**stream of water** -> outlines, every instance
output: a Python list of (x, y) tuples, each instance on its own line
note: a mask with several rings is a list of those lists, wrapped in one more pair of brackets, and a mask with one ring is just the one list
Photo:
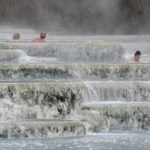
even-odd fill
[[(149, 53), (150, 43), (150, 35), (132, 36), (70, 36), (54, 37), (48, 36), (46, 43), (40, 44), (35, 44), (29, 43), (30, 39), (38, 36), (35, 31), (19, 29), (23, 36), (20, 41), (15, 41), (10, 38), (15, 29), (7, 28), (7, 30), (3, 28), (0, 35), (0, 102), (1, 106), (0, 111), (0, 149), (5, 150), (89, 150), (149, 150), (150, 144), (150, 65)], [(133, 55), (136, 50), (142, 50), (141, 64), (133, 62)]]

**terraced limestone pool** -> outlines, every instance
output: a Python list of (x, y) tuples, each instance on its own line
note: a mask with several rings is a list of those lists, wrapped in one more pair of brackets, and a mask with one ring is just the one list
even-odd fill
[[(149, 46), (150, 36), (114, 36), (64, 37), (48, 37), (47, 42), (43, 44), (33, 44), (29, 43), (27, 37), (34, 37), (37, 33), (26, 30), (22, 30), (22, 34), (26, 31), (21, 41), (13, 41), (8, 38), (13, 29), (7, 29), (7, 33), (3, 32), (5, 39), (0, 40), (0, 133), (0, 146), (2, 150), (42, 150), (88, 150), (149, 150), (150, 144), (150, 74)], [(141, 49), (142, 53), (142, 63), (136, 63), (132, 62), (132, 55), (137, 49)]]

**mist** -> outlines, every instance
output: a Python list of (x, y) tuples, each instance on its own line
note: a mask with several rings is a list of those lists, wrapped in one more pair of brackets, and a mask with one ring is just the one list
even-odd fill
[(25, 27), (32, 28), (38, 30), (44, 30), (52, 34), (72, 34), (76, 35), (83, 34), (81, 35), (88, 34), (94, 35), (105, 34), (150, 34), (150, 0), (0, 0), (0, 25), (9, 25), (17, 27)]

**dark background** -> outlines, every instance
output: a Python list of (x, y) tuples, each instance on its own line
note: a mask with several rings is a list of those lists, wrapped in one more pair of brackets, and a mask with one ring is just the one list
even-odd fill
[(150, 34), (150, 0), (0, 0), (0, 25), (12, 25), (16, 27), (26, 27), (33, 28), (39, 30), (45, 30), (53, 34)]

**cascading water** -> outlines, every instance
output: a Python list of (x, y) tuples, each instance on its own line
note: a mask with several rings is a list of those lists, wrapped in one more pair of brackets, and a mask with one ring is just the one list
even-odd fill
[[(134, 44), (138, 41), (139, 46), (148, 57), (150, 51), (148, 51), (150, 36), (119, 36), (75, 37), (71, 37), (53, 37), (48, 38), (46, 43), (42, 44), (33, 44), (23, 41), (15, 42), (9, 39), (0, 40), (0, 102), (1, 106), (0, 111), (0, 146), (4, 149), (46, 149), (84, 149), (111, 149), (120, 150), (124, 145), (126, 149), (141, 149), (148, 150), (150, 145), (149, 141), (150, 119), (150, 65), (148, 59), (142, 63), (130, 63), (127, 59), (126, 54), (132, 57), (133, 53), (138, 47)], [(67, 138), (55, 138), (57, 137), (69, 137)], [(129, 48), (132, 51), (129, 53)], [(140, 144), (137, 148), (137, 143)]]

